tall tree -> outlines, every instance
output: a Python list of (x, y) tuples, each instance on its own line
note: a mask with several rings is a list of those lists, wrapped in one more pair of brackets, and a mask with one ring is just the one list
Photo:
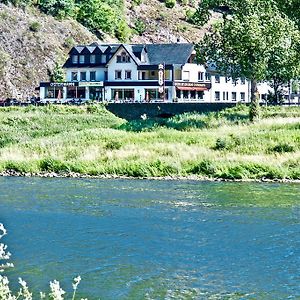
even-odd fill
[(300, 70), (300, 65), (298, 61), (300, 45), (300, 37), (298, 28), (294, 22), (280, 10), (275, 0), (203, 0), (199, 5), (194, 17), (194, 22), (200, 25), (205, 24), (211, 18), (213, 10), (221, 14), (222, 17), (217, 19), (212, 25), (210, 30), (196, 47), (198, 57), (200, 62), (214, 61), (217, 67), (220, 72), (234, 78), (241, 77), (248, 78), (251, 82), (251, 95), (250, 118), (253, 121), (259, 114), (257, 83), (261, 81), (277, 78), (288, 80), (299, 74)]

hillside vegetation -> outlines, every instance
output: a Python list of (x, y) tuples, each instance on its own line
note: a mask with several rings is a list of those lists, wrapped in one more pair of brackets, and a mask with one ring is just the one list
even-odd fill
[(0, 123), (2, 129), (0, 139), (0, 171), (5, 172), (26, 174), (54, 173), (69, 174), (73, 172), (83, 175), (120, 175), (138, 177), (193, 176), (204, 178), (239, 179), (300, 179), (300, 109), (288, 107), (263, 108), (263, 118), (257, 123), (249, 124), (247, 108), (242, 106), (216, 113), (202, 114), (186, 114), (164, 120), (140, 120), (127, 122), (114, 116), (101, 106), (88, 105), (83, 107), (65, 107), (55, 106), (18, 108), (12, 107), (0, 109)]
[(156, 0), (142, 1), (138, 0), (126, 1), (121, 0), (115, 1), (110, 0), (76, 1), (71, 0), (61, 1), (40, 1), (20, 0), (6, 1), (0, 0), (0, 99), (10, 97), (22, 100), (33, 95), (40, 81), (48, 81), (56, 65), (62, 65), (71, 47), (78, 44), (87, 44), (93, 42), (127, 42), (138, 43), (161, 42), (176, 42), (177, 38), (191, 42), (198, 41), (204, 31), (186, 22), (196, 3), (178, 3), (172, 8), (167, 8), (165, 3)]

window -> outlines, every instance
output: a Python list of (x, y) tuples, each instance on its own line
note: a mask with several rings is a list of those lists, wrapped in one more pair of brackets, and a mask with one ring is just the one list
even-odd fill
[(91, 71), (90, 74), (90, 81), (95, 81), (96, 79), (96, 72), (95, 71)]
[(104, 71), (104, 76), (105, 80), (108, 80), (108, 71)]
[(72, 72), (71, 75), (71, 81), (78, 81), (78, 73), (76, 72)]
[(133, 101), (134, 99), (134, 89), (112, 89), (112, 99), (117, 100), (115, 101), (122, 100), (128, 100)]
[(80, 77), (81, 81), (86, 81), (86, 72), (80, 72)]
[(226, 83), (230, 82), (231, 78), (228, 76), (225, 77), (225, 81)]
[(79, 87), (69, 86), (71, 87), (67, 87), (67, 98), (71, 99), (72, 98), (78, 98), (85, 99), (86, 97), (86, 91), (85, 87)]
[(118, 70), (116, 70), (115, 73), (115, 79), (122, 79), (122, 71)]
[(151, 77), (154, 77), (155, 75), (155, 71), (151, 71)]
[(77, 87), (73, 86), (68, 86), (67, 89), (67, 98), (71, 99), (72, 98), (76, 98), (77, 94)]
[(80, 55), (79, 58), (79, 63), (82, 64), (85, 62), (85, 58), (84, 55)]
[(106, 63), (106, 55), (101, 55), (101, 63)]
[(181, 78), (185, 81), (189, 81), (190, 79), (190, 72), (188, 71), (183, 71), (183, 78)]
[(215, 101), (220, 101), (220, 93), (221, 92), (217, 91), (215, 93)]
[(198, 72), (198, 81), (203, 81), (203, 72)]
[(196, 99), (196, 91), (192, 90), (191, 92), (190, 90), (190, 99)]
[(202, 91), (197, 91), (197, 95), (199, 100), (203, 100), (204, 94), (204, 92)]
[(139, 80), (145, 80), (146, 78), (146, 72), (142, 71), (140, 72), (139, 73)]
[(210, 81), (211, 79), (211, 75), (209, 73), (205, 73), (205, 79), (206, 81)]
[(231, 96), (232, 101), (236, 101), (236, 92), (232, 92), (232, 98)]
[(245, 85), (245, 78), (241, 78), (241, 84), (244, 85)]
[(84, 99), (86, 98), (86, 91), (85, 87), (77, 87), (77, 98)]
[(85, 87), (69, 86), (67, 88), (67, 97), (68, 99), (75, 98), (85, 99), (86, 93), (85, 95), (86, 90), (85, 92)]
[(89, 98), (93, 100), (101, 101), (103, 99), (102, 95), (103, 95), (102, 91), (103, 92), (102, 88), (94, 87), (90, 87), (89, 90)]
[(226, 99), (225, 96), (225, 92), (223, 92), (223, 101), (227, 100)]
[(241, 101), (245, 101), (245, 92), (241, 92), (240, 95), (240, 97)]
[(96, 56), (94, 55), (90, 55), (90, 62), (91, 64), (95, 64), (96, 62)]
[(188, 99), (189, 97), (189, 91), (183, 90), (182, 93), (183, 93), (183, 97), (184, 99)]
[(215, 83), (220, 83), (220, 76), (219, 75), (215, 75)]
[(128, 54), (125, 52), (123, 52), (119, 55), (117, 55), (117, 63), (128, 63), (130, 62), (130, 58)]
[(131, 70), (126, 70), (125, 73), (125, 79), (131, 79)]
[(72, 58), (72, 62), (73, 64), (77, 64), (78, 62), (78, 55), (73, 55)]

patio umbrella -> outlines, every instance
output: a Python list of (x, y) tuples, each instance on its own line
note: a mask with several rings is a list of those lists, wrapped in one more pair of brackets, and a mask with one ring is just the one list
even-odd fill
[(59, 89), (58, 91), (57, 100), (60, 100), (62, 95), (61, 94), (61, 90)]

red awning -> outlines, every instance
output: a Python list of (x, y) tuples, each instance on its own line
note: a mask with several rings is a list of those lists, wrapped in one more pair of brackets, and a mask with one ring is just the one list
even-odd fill
[(209, 89), (206, 87), (189, 87), (183, 86), (180, 86), (176, 87), (178, 90), (187, 91), (205, 91)]

